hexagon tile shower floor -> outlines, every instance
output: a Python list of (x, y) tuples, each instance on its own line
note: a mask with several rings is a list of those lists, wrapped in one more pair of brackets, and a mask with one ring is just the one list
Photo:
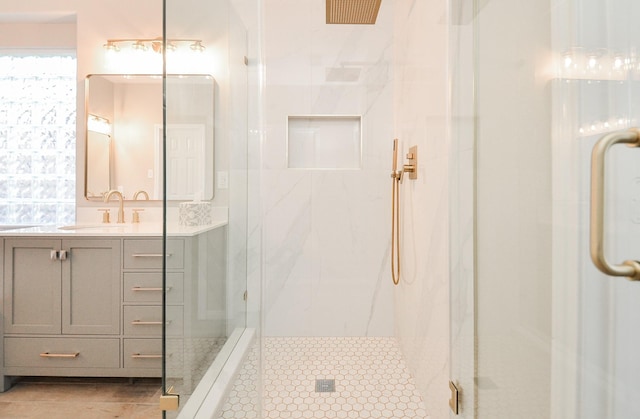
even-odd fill
[[(395, 339), (386, 337), (269, 337), (264, 339), (264, 372), (263, 411), (261, 417), (255, 406), (257, 398), (256, 380), (258, 363), (256, 350), (252, 351), (232, 389), (220, 417), (225, 419), (240, 418), (428, 418), (421, 398), (416, 389), (411, 375), (405, 365)], [(321, 382), (320, 391), (316, 391), (316, 380), (336, 380), (334, 389), (325, 381)]]

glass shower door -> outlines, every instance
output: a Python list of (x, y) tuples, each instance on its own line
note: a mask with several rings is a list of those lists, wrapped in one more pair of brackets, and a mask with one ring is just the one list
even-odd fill
[[(247, 22), (253, 22), (258, 11), (257, 2), (186, 0), (165, 0), (163, 4), (166, 67), (164, 73), (164, 119), (158, 127), (163, 141), (157, 155), (163, 155), (165, 235), (164, 296), (164, 339), (163, 390), (179, 394), (179, 411), (165, 411), (165, 417), (189, 418), (212, 417), (221, 410), (245, 357), (260, 358), (255, 343), (258, 318), (255, 314), (259, 306), (259, 280), (249, 281), (251, 260), (249, 248), (255, 241), (255, 233), (250, 239), (251, 208), (259, 208), (255, 177), (250, 173), (251, 156), (258, 142), (249, 140), (249, 124), (258, 122), (255, 97), (259, 80), (257, 53), (249, 54), (250, 47), (258, 45), (247, 29)], [(245, 409), (259, 411), (259, 401), (254, 392)]]
[[(469, 67), (454, 66), (453, 131), (455, 186), (451, 208), (455, 211), (452, 246), (458, 246), (461, 261), (454, 260), (452, 276), (452, 379), (460, 391), (460, 418), (640, 418), (640, 362), (634, 352), (640, 340), (636, 326), (640, 318), (640, 283), (602, 273), (590, 259), (590, 239), (597, 224), (592, 224), (592, 151), (603, 135), (637, 126), (639, 104), (638, 63), (640, 6), (632, 1), (605, 2), (593, 0), (543, 1), (462, 1), (452, 7), (453, 64), (470, 63)], [(615, 145), (608, 150), (604, 161), (604, 257), (614, 264), (640, 259), (640, 148)], [(464, 241), (465, 230), (474, 240)]]

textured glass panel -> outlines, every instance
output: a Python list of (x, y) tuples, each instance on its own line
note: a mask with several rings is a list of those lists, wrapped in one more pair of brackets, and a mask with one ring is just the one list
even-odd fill
[[(34, 162), (34, 174), (55, 174), (56, 168), (56, 162), (57, 156), (54, 154), (42, 154), (44, 155), (37, 156)], [(0, 168), (1, 171), (1, 165)]]
[(31, 157), (33, 157), (29, 154), (21, 154), (17, 156), (16, 174), (30, 174), (31, 172)]
[[(0, 173), (8, 173), (9, 171), (9, 162), (10, 156), (5, 152), (0, 150)], [(6, 181), (4, 182), (0, 182), (0, 184), (5, 185)]]
[(54, 179), (40, 179), (35, 181), (34, 188), (34, 194), (42, 199), (55, 200), (57, 196), (57, 181)]
[[(8, 136), (8, 130), (5, 128), (1, 129), (0, 130), (0, 149), (7, 149), (8, 147), (8, 140), (7, 142)], [(0, 124), (2, 124), (1, 121)]]
[(37, 56), (20, 56), (2, 55), (0, 59), (0, 197), (2, 201), (0, 208), (0, 224), (66, 224), (75, 221), (76, 145), (76, 57), (47, 55)]
[(32, 197), (32, 180), (30, 179), (19, 179), (17, 182), (17, 195), (18, 197), (24, 199), (22, 200), (27, 200)]
[(12, 206), (12, 209), (15, 216), (13, 223), (18, 224), (28, 224), (34, 222), (33, 212), (34, 214), (34, 206), (31, 204), (17, 204)]
[(71, 180), (72, 179), (63, 179), (58, 182), (57, 189), (57, 197), (60, 201), (68, 199), (69, 196), (73, 196), (75, 189), (75, 179)]
[[(11, 209), (9, 204), (0, 204), (0, 219), (6, 220), (10, 220)], [(8, 224), (11, 222), (6, 222), (4, 223)]]
[[(9, 188), (7, 182), (0, 182), (0, 201), (1, 199), (4, 203), (5, 202), (9, 195)], [(0, 167), (1, 169), (1, 165)]]
[(47, 224), (48, 220), (55, 219), (57, 220), (57, 209), (58, 205), (55, 203), (40, 203), (33, 206), (34, 210), (33, 217), (34, 222), (40, 224)]
[(57, 218), (59, 224), (71, 224), (75, 222), (75, 203), (71, 203), (61, 204), (57, 204)]

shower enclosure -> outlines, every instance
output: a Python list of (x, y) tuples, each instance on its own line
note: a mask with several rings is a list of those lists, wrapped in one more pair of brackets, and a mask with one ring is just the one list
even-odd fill
[[(451, 378), (459, 393), (460, 418), (627, 418), (640, 416), (640, 363), (634, 353), (639, 337), (635, 327), (639, 318), (640, 283), (602, 274), (590, 259), (590, 238), (598, 229), (590, 200), (599, 199), (591, 187), (592, 172), (602, 170), (602, 165), (591, 165), (593, 147), (604, 134), (638, 126), (638, 20), (640, 9), (638, 2), (581, 0), (553, 1), (458, 1), (451, 3), (452, 139), (452, 255), (451, 302)], [(613, 263), (640, 258), (640, 149), (619, 145), (609, 148), (604, 163), (604, 256)]]
[[(259, 285), (250, 282), (248, 268), (251, 262), (247, 249), (256, 240), (250, 237), (251, 207), (257, 207), (255, 180), (249, 173), (251, 162), (249, 154), (257, 143), (250, 133), (257, 122), (256, 114), (258, 85), (256, 27), (251, 27), (257, 20), (257, 4), (252, 1), (237, 1), (165, 0), (163, 4), (163, 42), (164, 46), (162, 147), (164, 199), (163, 272), (163, 354), (162, 395), (163, 417), (211, 417), (221, 407), (236, 369), (255, 340), (256, 316), (259, 306)], [(190, 237), (176, 237), (170, 226), (179, 218), (181, 205), (196, 207), (211, 204), (214, 228)], [(202, 95), (205, 87), (179, 82), (194, 75), (208, 75), (213, 82), (213, 97)], [(171, 46), (176, 39), (190, 39), (192, 52), (182, 54)], [(204, 171), (199, 160), (202, 153), (214, 156), (213, 170)], [(207, 203), (199, 201), (209, 182), (214, 183), (215, 196)], [(175, 299), (175, 289), (182, 287), (181, 299)], [(176, 255), (184, 255), (180, 265), (175, 263)], [(175, 312), (182, 313), (177, 328)], [(199, 141), (198, 132), (204, 133), (204, 144)], [(177, 198), (193, 202), (178, 205)], [(182, 278), (181, 286), (175, 284), (175, 277)], [(189, 218), (187, 226), (197, 222)]]

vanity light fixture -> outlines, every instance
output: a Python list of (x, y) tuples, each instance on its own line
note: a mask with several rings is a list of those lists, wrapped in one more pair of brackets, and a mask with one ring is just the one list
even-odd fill
[(190, 46), (191, 51), (200, 52), (204, 51), (205, 47), (202, 44), (200, 40), (196, 40)]
[[(103, 46), (107, 51), (117, 52), (128, 46), (132, 49), (138, 51), (145, 51), (149, 49), (161, 55), (163, 47), (163, 40), (160, 36), (156, 38), (146, 38), (136, 39), (132, 38), (120, 39), (108, 39)], [(186, 47), (187, 45), (193, 52), (202, 52), (207, 48), (202, 44), (202, 40), (198, 39), (167, 39), (166, 47), (167, 51), (176, 51), (182, 46)]]
[(110, 136), (111, 134), (111, 125), (110, 121), (106, 118), (91, 114), (89, 114), (87, 121), (87, 130), (103, 134)]
[(145, 51), (149, 48), (141, 41), (139, 40), (135, 42), (131, 45), (131, 47), (132, 49), (141, 51)]
[(116, 52), (120, 50), (120, 48), (115, 43), (111, 41), (107, 41), (107, 43), (102, 46), (108, 51), (112, 51)]

